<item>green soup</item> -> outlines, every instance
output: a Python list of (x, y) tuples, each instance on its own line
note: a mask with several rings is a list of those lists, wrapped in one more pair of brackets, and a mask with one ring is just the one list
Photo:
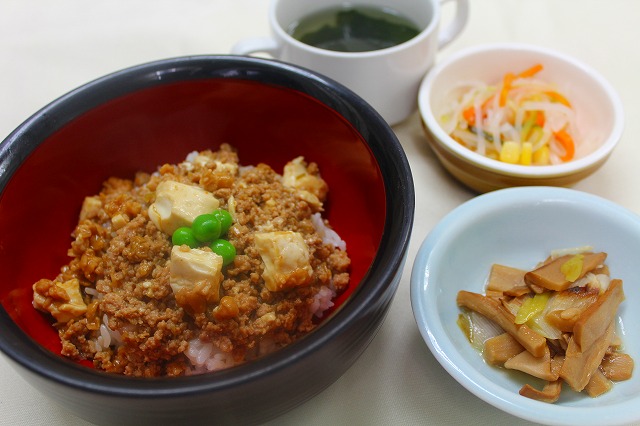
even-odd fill
[(391, 8), (379, 8), (368, 6), (337, 6), (313, 13), (291, 24), (288, 31), (291, 36), (304, 43), (315, 47), (329, 50), (345, 52), (360, 52), (377, 50), (391, 47), (407, 41), (416, 36), (420, 31), (419, 27), (414, 23)]

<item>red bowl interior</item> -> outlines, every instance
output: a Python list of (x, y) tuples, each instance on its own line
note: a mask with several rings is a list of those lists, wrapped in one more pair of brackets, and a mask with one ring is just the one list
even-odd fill
[(32, 284), (40, 278), (53, 278), (68, 261), (67, 252), (83, 198), (100, 192), (102, 182), (111, 175), (131, 179), (138, 170), (153, 172), (160, 164), (181, 162), (192, 150), (215, 149), (224, 141), (238, 148), (241, 164), (250, 165), (264, 162), (280, 173), (286, 162), (300, 155), (319, 164), (322, 175), (329, 185), (330, 191), (325, 213), (332, 225), (345, 241), (352, 261), (351, 288), (338, 299), (338, 304), (345, 300), (365, 275), (373, 260), (381, 240), (385, 221), (385, 191), (378, 164), (360, 134), (334, 110), (301, 92), (247, 80), (231, 79), (203, 79), (156, 86), (128, 94), (90, 110), (53, 133), (30, 154), (9, 181), (0, 197), (0, 270), (4, 276), (0, 283), (0, 301), (12, 318), (26, 333), (51, 351), (59, 353), (60, 346), (57, 334), (46, 317), (31, 307)]

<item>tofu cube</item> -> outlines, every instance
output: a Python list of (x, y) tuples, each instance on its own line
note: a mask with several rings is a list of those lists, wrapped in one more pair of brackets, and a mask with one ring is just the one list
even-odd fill
[(34, 307), (43, 311), (48, 311), (59, 323), (65, 323), (74, 318), (84, 315), (87, 310), (87, 306), (84, 302), (80, 289), (80, 283), (77, 278), (73, 278), (64, 282), (58, 282), (43, 280), (33, 285), (34, 295), (33, 301)]
[(191, 312), (204, 312), (208, 303), (217, 303), (220, 299), (220, 285), (223, 279), (222, 271), (223, 263), (222, 257), (209, 250), (197, 249), (192, 249), (185, 246), (173, 246), (170, 261), (170, 284), (179, 305), (186, 308)]
[(89, 197), (85, 197), (82, 206), (79, 219), (81, 221), (95, 217), (97, 217), (102, 209), (102, 204), (101, 200), (99, 196), (91, 196)]
[(309, 204), (318, 209), (322, 208), (322, 204), (326, 197), (328, 190), (328, 186), (324, 180), (318, 175), (311, 174), (307, 169), (307, 165), (302, 157), (298, 157), (284, 165), (282, 185), (296, 190), (299, 197), (308, 202)]
[(254, 235), (254, 241), (257, 249), (265, 265), (264, 271), (262, 276), (269, 291), (281, 291), (310, 284), (312, 278), (313, 270), (310, 264), (309, 250), (300, 233), (290, 231), (261, 232)]
[(159, 184), (156, 190), (156, 199), (149, 209), (149, 216), (151, 221), (162, 231), (170, 235), (178, 228), (184, 226), (190, 226), (195, 218), (201, 214), (210, 213), (219, 207), (219, 202), (213, 194), (197, 186), (182, 183), (173, 181), (164, 181)]

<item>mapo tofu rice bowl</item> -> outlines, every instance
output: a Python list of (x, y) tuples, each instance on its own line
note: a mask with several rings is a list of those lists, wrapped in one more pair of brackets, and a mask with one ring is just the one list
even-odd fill
[(307, 164), (302, 156), (286, 163), (281, 176), (266, 164), (240, 167), (237, 151), (225, 143), (218, 151), (191, 152), (182, 163), (162, 165), (154, 174), (138, 173), (133, 180), (112, 177), (106, 181), (99, 195), (85, 197), (69, 251), (70, 261), (54, 279), (39, 279), (33, 286), (35, 308), (52, 315), (62, 342), (62, 354), (75, 359), (92, 361), (95, 367), (108, 372), (137, 376), (172, 376), (218, 370), (249, 361), (286, 345), (314, 329), (326, 310), (333, 306), (333, 298), (348, 287), (350, 260), (346, 251), (346, 244), (321, 216), (328, 189), (315, 163)]
[(132, 67), (92, 81), (42, 108), (0, 144), (0, 309), (0, 348), (10, 362), (35, 388), (78, 415), (96, 424), (157, 424), (211, 421), (214, 412), (216, 423), (249, 424), (262, 423), (301, 404), (333, 383), (355, 362), (379, 329), (397, 288), (407, 253), (414, 212), (413, 184), (407, 159), (391, 128), (369, 105), (341, 85), (295, 66), (259, 58), (220, 56), (173, 58)]

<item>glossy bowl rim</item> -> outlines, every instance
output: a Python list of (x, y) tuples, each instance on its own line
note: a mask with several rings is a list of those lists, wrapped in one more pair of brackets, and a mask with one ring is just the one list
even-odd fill
[[(589, 168), (605, 160), (612, 152), (619, 142), (624, 130), (624, 111), (621, 99), (612, 85), (598, 72), (594, 68), (571, 56), (549, 48), (525, 43), (506, 42), (502, 43), (493, 43), (467, 47), (454, 53), (434, 66), (427, 74), (420, 85), (418, 97), (419, 111), (427, 129), (432, 135), (435, 142), (456, 156), (473, 165), (499, 174), (524, 178), (545, 178), (565, 176), (573, 174)], [(494, 51), (503, 51), (506, 55), (510, 51), (531, 52), (553, 58), (573, 67), (576, 71), (588, 76), (608, 97), (613, 109), (614, 122), (612, 131), (598, 148), (584, 157), (563, 164), (532, 167), (505, 163), (488, 158), (463, 147), (446, 134), (434, 116), (430, 107), (431, 89), (435, 80), (451, 66), (461, 60), (474, 56), (480, 61), (481, 54)]]
[[(158, 60), (126, 68), (93, 80), (63, 95), (36, 112), (13, 131), (0, 145), (0, 195), (11, 178), (28, 155), (39, 145), (38, 136), (43, 140), (75, 118), (109, 100), (149, 87), (207, 76), (180, 78), (191, 70), (212, 68), (229, 71), (223, 78), (241, 78), (260, 81), (260, 77), (267, 76), (269, 84), (300, 91), (319, 100), (331, 109), (343, 111), (340, 115), (360, 133), (375, 157), (383, 177), (387, 205), (394, 206), (394, 214), (387, 214), (382, 239), (371, 266), (354, 292), (326, 322), (311, 333), (277, 352), (238, 367), (200, 375), (172, 378), (141, 379), (104, 373), (74, 363), (44, 349), (19, 328), (0, 304), (0, 323), (4, 329), (0, 336), (0, 351), (26, 370), (38, 376), (78, 390), (109, 396), (145, 398), (182, 397), (198, 394), (223, 391), (228, 388), (249, 383), (259, 377), (273, 374), (312, 354), (317, 349), (348, 330), (362, 317), (367, 315), (376, 300), (382, 297), (393, 298), (398, 285), (393, 278), (402, 268), (407, 253), (414, 215), (415, 197), (412, 174), (404, 151), (391, 128), (372, 107), (349, 89), (333, 80), (307, 69), (275, 60), (231, 55), (195, 55)], [(385, 137), (385, 142), (372, 147), (367, 136), (374, 132)], [(303, 90), (300, 82), (311, 83), (312, 90)], [(362, 133), (366, 122), (372, 124), (368, 134)], [(65, 120), (52, 119), (61, 110)], [(406, 172), (398, 176), (388, 175), (398, 170)], [(389, 171), (383, 170), (381, 161), (388, 165)], [(238, 77), (238, 68), (245, 72)]]

